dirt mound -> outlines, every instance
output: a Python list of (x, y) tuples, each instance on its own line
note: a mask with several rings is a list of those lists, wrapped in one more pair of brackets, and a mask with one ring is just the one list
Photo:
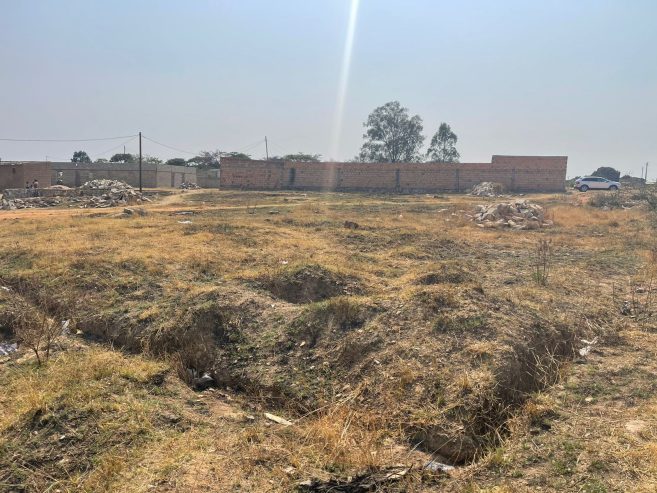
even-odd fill
[(320, 265), (305, 265), (292, 269), (283, 271), (273, 275), (269, 275), (261, 279), (263, 286), (276, 297), (292, 303), (300, 304), (321, 301), (337, 296), (344, 295), (358, 294), (363, 291), (357, 279), (328, 269)]
[(501, 195), (504, 191), (504, 187), (502, 184), (493, 182), (483, 182), (474, 186), (470, 194), (475, 196), (486, 197), (495, 197)]
[(416, 279), (416, 284), (423, 285), (431, 285), (448, 283), (459, 284), (472, 280), (472, 275), (467, 271), (458, 265), (444, 264), (437, 270), (422, 275)]

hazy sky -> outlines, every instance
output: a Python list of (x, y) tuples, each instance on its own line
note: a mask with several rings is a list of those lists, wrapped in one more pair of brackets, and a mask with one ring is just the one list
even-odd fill
[[(492, 154), (569, 155), (569, 176), (589, 172), (602, 164), (638, 174), (645, 161), (650, 161), (654, 178), (657, 174), (657, 0), (590, 1), (513, 1), (361, 0), (357, 14), (341, 129), (336, 154), (332, 157), (338, 98), (351, 6), (351, 0), (98, 1), (84, 0), (32, 1), (0, 0), (0, 138), (80, 139), (129, 135), (139, 132), (165, 144), (194, 152), (207, 149), (244, 150), (258, 158), (266, 152), (260, 141), (268, 135), (271, 155), (302, 151), (340, 159), (353, 158), (362, 143), (362, 123), (373, 108), (395, 99), (423, 118), (427, 142), (443, 120), (459, 135), (458, 147), (464, 162), (488, 162)], [(0, 158), (7, 160), (39, 159), (68, 160), (74, 150), (84, 149), (93, 157), (109, 157), (124, 140), (81, 143), (0, 143)], [(144, 153), (166, 158), (188, 155), (144, 141)], [(127, 144), (128, 152), (137, 150), (135, 139)]]

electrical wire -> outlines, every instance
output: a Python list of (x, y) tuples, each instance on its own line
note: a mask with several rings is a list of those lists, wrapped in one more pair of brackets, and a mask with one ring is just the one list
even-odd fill
[(127, 135), (129, 136), (108, 137), (104, 138), (84, 139), (24, 139), (4, 138), (0, 138), (0, 141), (17, 142), (84, 142), (103, 141), (124, 139), (132, 137), (136, 137), (138, 135)]
[(142, 134), (142, 138), (161, 146), (166, 148), (180, 152), (187, 154), (194, 155), (198, 154), (197, 153), (185, 150), (168, 145), (157, 141), (151, 138), (147, 137)]
[(131, 142), (135, 140), (138, 136), (136, 135), (134, 136), (128, 140), (118, 145), (106, 150), (99, 153), (94, 154), (90, 157), (96, 158), (103, 155), (108, 153), (116, 149), (118, 149)]

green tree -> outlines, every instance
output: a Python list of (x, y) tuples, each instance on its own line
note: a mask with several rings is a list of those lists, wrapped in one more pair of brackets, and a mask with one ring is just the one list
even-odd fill
[(306, 162), (321, 162), (321, 154), (309, 154), (301, 152), (296, 152), (298, 153), (289, 154), (282, 156), (282, 159), (287, 161)]
[(129, 153), (118, 153), (120, 154), (115, 154), (110, 158), (109, 162), (114, 163), (135, 163), (136, 161), (135, 156)]
[(220, 163), (221, 151), (218, 150), (214, 151), (202, 151), (196, 156), (188, 160), (187, 163), (188, 166), (195, 166), (202, 169), (205, 168), (214, 168), (216, 169), (220, 167)]
[(427, 154), (429, 161), (441, 163), (458, 163), (459, 161), (460, 155), (455, 146), (458, 140), (457, 135), (453, 132), (448, 124), (443, 122), (440, 125), (439, 129), (432, 138)]
[[(158, 165), (163, 163), (163, 161), (159, 158), (152, 156), (146, 155), (142, 157), (142, 161), (143, 163), (152, 164)], [(136, 159), (138, 163), (138, 156)]]
[(367, 130), (363, 136), (366, 140), (361, 147), (360, 156), (361, 161), (384, 162), (415, 162), (421, 160), (420, 152), (424, 139), (422, 134), (423, 126), (421, 117), (417, 115), (409, 117), (408, 109), (401, 106), (397, 100), (376, 108), (370, 115), (364, 125)]
[(99, 158), (95, 160), (95, 163), (108, 163), (109, 161), (107, 159), (103, 158)]
[(246, 160), (250, 160), (252, 159), (250, 155), (240, 152), (221, 152), (221, 157), (233, 158), (238, 159)]
[(183, 158), (174, 158), (167, 160), (165, 164), (167, 165), (174, 166), (186, 166), (186, 160)]
[(86, 152), (79, 150), (81, 151), (76, 151), (73, 153), (73, 157), (71, 158), (71, 162), (78, 163), (91, 163), (91, 159), (90, 158)]
[(606, 178), (613, 181), (619, 181), (620, 177), (620, 171), (617, 170), (611, 167), (600, 167), (591, 175), (593, 176)]

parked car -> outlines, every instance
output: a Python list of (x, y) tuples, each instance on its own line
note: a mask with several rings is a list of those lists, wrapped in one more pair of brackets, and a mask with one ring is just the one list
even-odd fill
[(618, 182), (609, 180), (605, 178), (599, 177), (582, 177), (575, 180), (574, 188), (578, 189), (579, 191), (584, 192), (588, 191), (589, 189), (594, 190), (606, 190), (615, 191), (621, 188), (621, 184)]

